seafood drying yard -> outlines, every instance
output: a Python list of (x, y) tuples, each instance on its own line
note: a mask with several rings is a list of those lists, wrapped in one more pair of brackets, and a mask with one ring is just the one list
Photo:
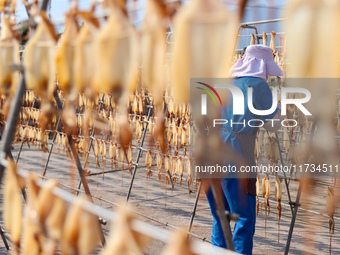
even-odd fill
[[(145, 173), (146, 169), (141, 169), (137, 174), (131, 197), (129, 203), (140, 219), (153, 225), (169, 230), (176, 228), (181, 228), (185, 230), (189, 227), (190, 218), (195, 200), (195, 193), (188, 194), (187, 186), (184, 182), (181, 188), (177, 184), (172, 192), (169, 183), (166, 192), (164, 179), (160, 182), (156, 173), (147, 180)], [(297, 218), (289, 254), (329, 254), (330, 244), (330, 236), (328, 226), (328, 217), (322, 216), (325, 205), (325, 188), (321, 186), (316, 186), (313, 191), (313, 211), (307, 211), (301, 207)], [(271, 211), (267, 218), (266, 224), (264, 212), (259, 212), (256, 222), (256, 230), (254, 238), (254, 247), (253, 254), (282, 254), (286, 243), (291, 217), (286, 191), (283, 189), (282, 214), (279, 227), (277, 219), (276, 202), (274, 198), (270, 198)], [(130, 177), (128, 170), (122, 174), (120, 167), (116, 172), (105, 174), (103, 179), (101, 173), (102, 167), (97, 168), (93, 154), (89, 166), (91, 173), (99, 173), (98, 177), (94, 175), (89, 178), (89, 184), (95, 203), (105, 208), (115, 210), (120, 205), (124, 204), (128, 190)], [(67, 168), (74, 167), (74, 163), (66, 157), (65, 152), (61, 149), (59, 154), (55, 148), (45, 177), (56, 179), (68, 190), (74, 194), (75, 190), (67, 187), (75, 187), (79, 180), (77, 176), (71, 182)], [(199, 199), (196, 215), (193, 222), (191, 238), (201, 241), (210, 242), (212, 220), (209, 205), (203, 192)], [(36, 156), (36, 149), (33, 144), (29, 149), (26, 143), (20, 156), (18, 165), (39, 175), (43, 173), (48, 153), (40, 153)], [(317, 240), (316, 249), (306, 250), (304, 246), (304, 237), (309, 234), (304, 227), (312, 221), (315, 226), (320, 225), (314, 234)], [(337, 227), (340, 222), (340, 216), (338, 213), (335, 217), (335, 231), (332, 237), (332, 254), (338, 254), (340, 250), (340, 233)], [(160, 254), (165, 244), (161, 242), (154, 241), (146, 250), (145, 254)], [(294, 199), (297, 191), (297, 183), (291, 183), (291, 194)], [(16, 159), (20, 144), (17, 144), (12, 152)], [(1, 254), (9, 254), (1, 242)], [(107, 235), (110, 228), (108, 224), (102, 228)], [(106, 171), (112, 169), (109, 162), (105, 167)], [(274, 180), (270, 187), (274, 187)]]
[[(275, 0), (271, 1), (249, 0), (78, 0), (24, 0), (18, 1), (0, 1), (0, 230), (0, 254), (47, 255), (53, 254), (76, 255), (219, 255), (254, 254), (340, 254), (340, 184), (338, 180), (340, 156), (340, 29), (340, 2), (319, 0)], [(219, 167), (230, 171), (215, 171)]]

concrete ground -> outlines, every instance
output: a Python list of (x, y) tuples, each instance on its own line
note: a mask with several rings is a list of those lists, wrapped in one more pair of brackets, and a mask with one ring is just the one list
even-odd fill
[[(146, 168), (138, 168), (129, 203), (140, 219), (156, 226), (170, 230), (177, 228), (188, 228), (191, 213), (195, 199), (195, 185), (190, 186), (194, 190), (190, 195), (185, 180), (180, 188), (178, 180), (173, 191), (169, 185), (165, 186), (165, 175), (159, 182), (157, 173), (146, 179)], [(290, 254), (330, 254), (330, 235), (328, 231), (328, 218), (321, 215), (325, 207), (326, 188), (321, 185), (313, 188), (312, 202), (308, 209), (316, 212), (307, 211), (304, 203), (298, 213), (290, 249)], [(260, 212), (257, 219), (253, 254), (283, 254), (291, 220), (291, 212), (287, 202), (287, 193), (283, 188), (282, 214), (280, 225), (278, 227), (276, 204), (274, 196), (274, 178), (272, 178), (271, 193), (271, 212), (265, 221), (264, 212)], [(129, 171), (117, 171), (103, 175), (88, 176), (89, 186), (96, 204), (114, 211), (119, 203), (124, 203), (127, 195), (130, 179)], [(79, 180), (74, 162), (68, 157), (64, 151), (54, 148), (45, 177), (57, 179), (63, 185), (72, 187), (76, 187)], [(212, 218), (205, 195), (201, 193), (192, 229), (193, 238), (210, 242)], [(41, 151), (33, 145), (29, 148), (25, 143), (18, 164), (19, 168), (42, 174), (48, 154)], [(335, 220), (335, 232), (332, 238), (332, 254), (340, 254), (340, 235), (339, 231), (340, 215), (337, 214)], [(165, 244), (158, 242), (152, 242), (146, 250), (146, 254), (160, 254)], [(95, 160), (92, 152), (89, 169), (93, 173), (101, 173), (103, 169), (101, 159), (99, 168), (96, 167)], [(291, 195), (295, 199), (297, 188), (297, 182), (291, 182)], [(12, 154), (16, 158), (20, 144), (15, 144)], [(7, 254), (3, 244), (0, 239), (0, 254)], [(112, 169), (109, 160), (104, 167), (105, 171)], [(312, 245), (306, 243), (306, 236), (313, 239)], [(103, 229), (107, 235), (110, 228), (107, 224)], [(143, 165), (145, 156), (144, 152), (141, 160)], [(81, 157), (82, 164), (85, 159)], [(67, 187), (61, 186), (71, 192)], [(136, 156), (134, 151), (133, 159)]]

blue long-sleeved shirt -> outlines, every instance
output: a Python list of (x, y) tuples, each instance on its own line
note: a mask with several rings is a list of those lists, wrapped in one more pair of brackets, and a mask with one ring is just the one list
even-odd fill
[[(229, 103), (223, 108), (222, 113), (222, 118), (228, 120), (228, 123), (224, 124), (222, 127), (233, 132), (246, 134), (255, 135), (259, 127), (250, 127), (247, 122), (252, 119), (261, 119), (265, 123), (276, 115), (278, 108), (271, 115), (258, 116), (252, 113), (248, 108), (248, 87), (253, 87), (253, 105), (255, 109), (260, 110), (266, 110), (271, 108), (272, 104), (272, 93), (267, 82), (263, 79), (251, 77), (243, 77), (234, 79), (234, 85), (241, 89), (244, 95), (244, 115), (233, 115), (233, 100), (230, 95)], [(230, 143), (232, 147), (241, 153), (240, 145), (235, 135), (228, 131), (220, 129), (220, 134), (222, 138), (225, 143)], [(259, 125), (259, 122), (251, 122), (252, 125)], [(234, 124), (235, 123), (242, 123), (245, 121), (245, 126), (242, 124)], [(231, 128), (230, 120), (232, 120), (233, 123)]]

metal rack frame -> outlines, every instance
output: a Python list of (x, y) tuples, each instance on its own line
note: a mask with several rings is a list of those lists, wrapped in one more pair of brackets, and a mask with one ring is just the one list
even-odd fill
[[(133, 219), (131, 225), (132, 229), (137, 232), (156, 240), (160, 241), (164, 243), (168, 243), (171, 236), (170, 232), (163, 229), (149, 224), (136, 219)], [(237, 253), (217, 247), (213, 247), (212, 245), (200, 241), (192, 240), (191, 243), (191, 248), (194, 253), (203, 255), (207, 254), (226, 255), (232, 255)], [(108, 221), (112, 222), (116, 221), (117, 217), (117, 213), (114, 212), (87, 201), (82, 204), (83, 209), (95, 215)], [(77, 197), (62, 189), (58, 187), (54, 187), (52, 190), (53, 194), (58, 197), (69, 203), (73, 203)], [(27, 178), (28, 175), (28, 171), (21, 170), (17, 170), (18, 174), (24, 178)], [(37, 181), (37, 185), (43, 188), (46, 182), (46, 181), (39, 179)], [(6, 166), (7, 160), (2, 159), (0, 164)]]
[[(23, 101), (23, 96), (25, 92), (26, 85), (24, 72), (23, 70), (22, 76), (14, 96), (13, 101), (10, 108), (7, 124), (3, 135), (4, 139), (0, 151), (0, 155), (4, 158), (8, 157), (12, 158), (11, 149), (11, 145), (15, 135), (17, 122), (18, 122), (19, 115)], [(73, 141), (71, 137), (69, 137), (69, 143), (73, 157), (77, 166), (78, 172), (82, 181), (84, 185), (84, 189), (86, 193), (92, 200), (91, 195), (79, 158)], [(58, 108), (62, 110), (63, 106), (60, 100), (57, 92), (55, 91), (54, 95)], [(4, 164), (0, 162), (0, 186), (4, 175), (5, 168)], [(40, 6), (40, 10), (46, 10), (49, 0), (43, 0)], [(1, 229), (0, 233), (4, 243), (7, 249), (9, 249), (8, 243), (4, 237), (2, 230)], [(101, 239), (103, 246), (105, 243), (105, 238), (101, 228)]]
[[(2, 151), (6, 152), (7, 155), (11, 155), (10, 147), (15, 134), (16, 126), (23, 101), (23, 96), (25, 92), (25, 78), (23, 73), (20, 83), (14, 97), (13, 102), (11, 106), (6, 130), (4, 135), (5, 139), (2, 145)], [(78, 173), (81, 179), (79, 183), (79, 189), (81, 184), (83, 184), (85, 192), (88, 196), (92, 199), (91, 193), (87, 183), (79, 157), (72, 138), (70, 135), (68, 139), (69, 144), (71, 153), (78, 169)], [(131, 192), (135, 175), (138, 167), (138, 163), (141, 155), (143, 151), (143, 145), (146, 133), (152, 110), (152, 106), (148, 106), (149, 109), (147, 118), (146, 125), (144, 129), (142, 137), (141, 144), (137, 149), (139, 150), (136, 161), (134, 165), (133, 175), (130, 182), (129, 189), (126, 199), (126, 202), (128, 202)], [(51, 146), (49, 150), (48, 157), (44, 168), (43, 175), (45, 177), (47, 170), (48, 166), (53, 149), (56, 136), (61, 129), (61, 118), (59, 115), (56, 127), (55, 132), (53, 137)], [(55, 90), (54, 96), (58, 109), (63, 109), (63, 104), (60, 100), (58, 93)], [(5, 168), (5, 166), (0, 164), (0, 182), (1, 182)], [(25, 142), (29, 143), (23, 139), (18, 153), (17, 162), (18, 162), (23, 146)], [(198, 196), (195, 201), (195, 206), (193, 211), (191, 215), (195, 215), (198, 198)], [(89, 153), (87, 151), (84, 164), (85, 168), (89, 157)], [(49, 0), (43, 0), (45, 1), (41, 4), (42, 8), (48, 5)], [(103, 246), (105, 243), (105, 239), (103, 233), (101, 237)], [(103, 101), (101, 99), (100, 104), (98, 111), (100, 112)], [(35, 22), (29, 22), (25, 25), (35, 25)], [(170, 172), (169, 174), (168, 172), (172, 185), (173, 187), (173, 183)], [(4, 244), (9, 248), (3, 235)], [(93, 136), (95, 131), (95, 127), (93, 127), (92, 136)], [(91, 148), (91, 144), (93, 140), (91, 138), (89, 149)], [(192, 216), (190, 225), (192, 225), (193, 218)], [(1, 228), (0, 230), (0, 234), (2, 234)]]

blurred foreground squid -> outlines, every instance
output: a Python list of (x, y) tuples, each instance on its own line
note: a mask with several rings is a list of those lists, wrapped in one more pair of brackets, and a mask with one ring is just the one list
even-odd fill
[(79, 29), (78, 24), (76, 18), (76, 9), (72, 9), (66, 14), (65, 29), (59, 42), (59, 46), (56, 51), (56, 69), (61, 90), (65, 92), (68, 97), (70, 93), (75, 96), (75, 94), (72, 90), (74, 89), (74, 70), (75, 48), (75, 43), (78, 35)]
[(20, 47), (18, 39), (15, 36), (12, 27), (15, 23), (8, 16), (3, 16), (2, 20), (2, 24), (0, 40), (0, 93), (6, 97), (9, 96), (4, 107), (3, 107), (5, 119), (8, 113), (10, 103), (10, 99), (14, 93), (16, 89), (19, 79), (19, 71), (14, 71), (10, 68), (10, 64), (20, 64), (20, 58), (19, 51)]
[(6, 230), (10, 233), (11, 237), (10, 238), (14, 245), (14, 251), (18, 252), (19, 247), (19, 243), (21, 235), (22, 211), (22, 196), (21, 191), (24, 187), (24, 180), (17, 174), (16, 169), (16, 164), (11, 159), (9, 162), (8, 171), (6, 177), (5, 185), (4, 190), (4, 222)]
[(162, 254), (163, 255), (174, 255), (172, 254), (181, 255), (192, 255), (196, 254), (192, 252), (191, 249), (190, 245), (190, 241), (188, 238), (188, 234), (183, 231), (178, 231), (174, 233), (173, 233), (170, 239), (169, 243), (166, 247)]
[(32, 38), (26, 43), (24, 58), (24, 62), (26, 85), (27, 89), (34, 89), (37, 95), (44, 101), (51, 102), (55, 88), (55, 48), (57, 39), (53, 24), (49, 20), (45, 12), (41, 10), (40, 16), (42, 19), (37, 28)]
[[(114, 101), (127, 100), (125, 93), (130, 93), (135, 91), (137, 83), (138, 73), (137, 35), (135, 29), (128, 19), (125, 1), (106, 0), (104, 2), (109, 12), (109, 17), (105, 25), (101, 28), (96, 37), (94, 43), (94, 54), (95, 68), (92, 85), (93, 87), (93, 91), (103, 91), (108, 93), (112, 93)], [(127, 101), (123, 101), (121, 105), (125, 107)]]
[(10, 13), (14, 13), (13, 14), (15, 13), (16, 5), (17, 1), (15, 0), (8, 1), (4, 0), (0, 1), (0, 12), (4, 12), (7, 5), (9, 8)]
[(1, 94), (9, 95), (9, 93), (13, 94), (15, 91), (17, 83), (18, 85), (18, 81), (19, 71), (12, 71), (9, 64), (19, 64), (20, 62), (19, 51), (20, 47), (19, 42), (15, 37), (13, 29), (12, 31), (13, 22), (11, 22), (9, 17), (5, 16), (2, 19), (2, 26), (0, 40), (0, 90)]
[[(286, 61), (291, 64), (287, 68), (287, 77), (291, 78), (340, 78), (340, 64), (339, 60), (340, 48), (340, 30), (336, 28), (340, 21), (340, 1), (298, 0), (292, 0), (287, 8), (285, 27), (287, 32), (286, 39)], [(314, 118), (320, 118), (326, 120), (334, 118), (336, 111), (335, 103), (329, 103), (330, 99), (335, 96), (335, 92), (336, 86), (325, 79), (321, 83), (299, 82), (291, 82), (288, 86), (302, 87), (308, 89), (312, 95), (312, 99), (309, 103), (305, 104), (306, 108), (311, 112)]]
[[(286, 40), (286, 59), (290, 64), (287, 68), (287, 77), (292, 78), (306, 78), (303, 80), (287, 79), (287, 87), (296, 87), (308, 89), (311, 94), (311, 98), (304, 106), (312, 115), (308, 117), (317, 122), (317, 129), (318, 135), (314, 137), (312, 145), (310, 149), (319, 152), (314, 154), (316, 163), (327, 163), (330, 165), (335, 164), (334, 159), (337, 145), (335, 143), (336, 128), (333, 124), (337, 109), (336, 104), (336, 90), (340, 85), (337, 80), (328, 78), (340, 78), (340, 64), (339, 60), (340, 48), (340, 30), (336, 28), (340, 21), (340, 1), (325, 1), (311, 0), (307, 1), (299, 0), (292, 0), (287, 8), (285, 30), (287, 31)], [(299, 125), (303, 127), (307, 124), (300, 122)], [(298, 93), (294, 97), (302, 97)]]
[(37, 95), (43, 103), (41, 117), (41, 127), (43, 131), (46, 127), (48, 121), (52, 116), (53, 109), (51, 104), (54, 91), (56, 90), (55, 79), (55, 51), (57, 39), (57, 36), (53, 25), (48, 18), (46, 12), (42, 11), (40, 13), (41, 21), (38, 25), (34, 35), (30, 38), (25, 47), (24, 59), (23, 63), (25, 70), (26, 89), (34, 89)]
[[(99, 21), (94, 17), (95, 7), (93, 4), (89, 11), (78, 11), (77, 8), (71, 9), (67, 17), (65, 32), (60, 42), (60, 46), (57, 52), (57, 56), (56, 60), (58, 69), (58, 78), (60, 75), (60, 87), (65, 89), (68, 92), (66, 104), (62, 113), (63, 124), (66, 128), (65, 131), (68, 135), (77, 133), (77, 121), (74, 103), (80, 94), (77, 93), (85, 93), (90, 97), (92, 97), (91, 82), (93, 75), (94, 64), (93, 47), (93, 42), (99, 28)], [(78, 31), (76, 20), (76, 16), (78, 16), (84, 20), (79, 32)]]
[(120, 209), (117, 220), (112, 224), (112, 232), (110, 237), (108, 240), (107, 244), (104, 249), (99, 255), (109, 255), (113, 254), (130, 255), (128, 254), (140, 255), (144, 254), (143, 250), (150, 241), (149, 237), (144, 236), (137, 232), (132, 229), (132, 223), (135, 217), (131, 213), (127, 211), (128, 210), (124, 208)]
[(129, 95), (136, 90), (138, 79), (138, 54), (137, 35), (135, 29), (128, 19), (125, 0), (120, 2), (112, 0), (107, 0), (103, 3), (109, 13), (109, 17), (106, 23), (100, 30), (94, 42), (94, 58), (95, 68), (92, 83), (93, 91), (102, 91), (112, 93), (114, 102), (118, 105), (117, 113), (118, 125), (117, 129), (119, 130), (118, 137), (120, 143), (125, 153), (131, 141), (132, 135), (128, 119), (126, 106), (129, 100)]
[[(335, 137), (336, 133), (336, 128), (334, 124), (334, 119), (336, 116), (336, 90), (340, 85), (335, 79), (326, 79), (328, 78), (340, 78), (340, 64), (339, 60), (340, 48), (340, 31), (337, 27), (340, 22), (340, 1), (298, 0), (291, 0), (287, 8), (285, 25), (286, 35), (286, 61), (291, 64), (287, 66), (287, 77), (292, 78), (314, 78), (307, 80), (299, 80), (293, 79), (287, 80), (287, 87), (298, 87), (308, 89), (311, 94), (311, 100), (303, 105), (313, 115), (308, 117), (317, 124), (317, 135), (310, 139), (307, 145), (307, 154), (302, 159), (298, 160), (297, 164), (313, 163), (316, 165), (320, 164), (335, 165), (339, 164), (338, 157), (338, 150)], [(314, 184), (313, 179), (318, 179), (316, 174), (307, 173), (301, 176), (302, 194), (301, 203), (306, 210), (311, 208), (312, 189)], [(315, 216), (312, 217), (315, 224), (307, 224), (305, 239), (305, 244), (311, 252), (313, 251), (315, 235), (319, 222), (315, 220)], [(301, 143), (296, 150), (298, 158), (301, 153)], [(299, 123), (301, 128), (304, 128), (305, 123)], [(328, 173), (323, 173), (322, 178), (327, 175), (330, 177)]]
[(173, 95), (177, 101), (188, 103), (190, 98), (190, 78), (226, 78), (231, 64), (234, 48), (237, 37), (237, 26), (240, 18), (234, 14), (229, 12), (223, 3), (218, 0), (191, 0), (189, 4), (182, 7), (174, 19), (174, 34), (175, 42), (173, 56), (172, 76), (173, 90)]
[(154, 97), (155, 105), (160, 108), (163, 101), (162, 97), (164, 93), (166, 80), (166, 75), (164, 65), (165, 65), (166, 43), (166, 14), (165, 5), (161, 1), (155, 0), (148, 0), (145, 18), (142, 28), (141, 45), (142, 49), (141, 49), (143, 80), (144, 85)]
[(57, 182), (54, 180), (48, 180), (42, 189), (35, 183), (39, 178), (30, 174), (27, 181), (27, 190), (28, 192), (24, 223), (23, 227), (24, 229), (22, 243), (22, 254), (55, 254), (57, 248), (57, 244), (61, 241), (62, 235), (62, 231), (65, 217), (66, 209), (64, 201), (52, 194), (52, 190), (57, 186)]
[(101, 234), (100, 225), (99, 221), (97, 216), (90, 213), (83, 209), (84, 203), (85, 201), (89, 201), (89, 199), (83, 198), (78, 198), (72, 205), (67, 214), (66, 219), (64, 225), (62, 239), (62, 254), (69, 255), (76, 254), (80, 254), (87, 255), (92, 253), (99, 243)]
[(141, 43), (142, 77), (144, 86), (146, 87), (153, 96), (153, 102), (155, 106), (155, 114), (156, 128), (153, 134), (155, 139), (159, 144), (163, 152), (165, 151), (165, 132), (164, 113), (162, 108), (164, 91), (166, 87), (165, 57), (166, 53), (166, 19), (167, 17), (166, 8), (162, 1), (156, 0), (148, 0), (145, 18), (141, 31), (142, 32)]
[(75, 84), (76, 91), (80, 93), (86, 92), (87, 94), (91, 96), (91, 84), (93, 75), (94, 65), (93, 42), (97, 33), (99, 28), (99, 24), (98, 20), (94, 16), (95, 9), (93, 5), (91, 10), (87, 12), (79, 12), (79, 16), (84, 19), (84, 23), (82, 25), (76, 39), (75, 46), (75, 50), (73, 76)]

